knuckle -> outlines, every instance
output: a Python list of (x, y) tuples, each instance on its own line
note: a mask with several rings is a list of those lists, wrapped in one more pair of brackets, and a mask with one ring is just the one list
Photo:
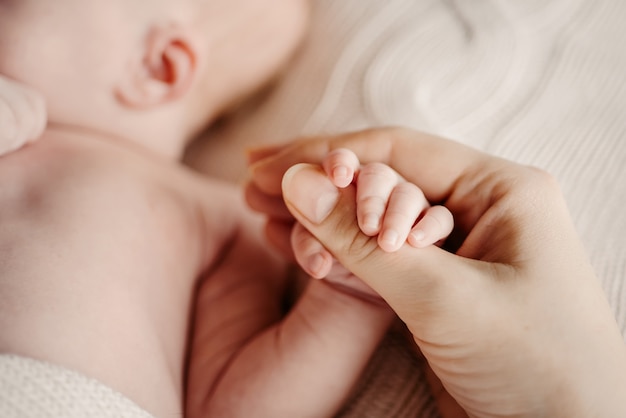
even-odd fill
[(378, 177), (388, 181), (397, 181), (398, 177), (396, 173), (388, 166), (382, 163), (378, 162), (372, 162), (364, 165), (361, 169), (361, 176), (370, 177)]
[(378, 127), (371, 129), (372, 134), (379, 136), (395, 138), (410, 137), (414, 136), (416, 132), (411, 129), (402, 126), (392, 125), (388, 125), (390, 126)]
[(330, 235), (326, 236), (322, 244), (342, 263), (346, 260), (354, 261), (358, 263), (363, 261), (374, 252), (375, 252), (378, 246), (376, 239), (368, 236), (363, 233), (358, 226), (354, 213), (340, 213), (333, 224), (329, 226)]
[(515, 212), (518, 216), (533, 217), (538, 213), (545, 213), (547, 207), (552, 207), (555, 205), (560, 205), (563, 201), (563, 195), (558, 182), (556, 178), (548, 172), (540, 168), (528, 166), (522, 166), (519, 170), (511, 171), (507, 180), (499, 183), (500, 194), (503, 198), (505, 195), (511, 215)]
[(397, 185), (394, 190), (394, 194), (399, 194), (397, 195), (405, 196), (411, 198), (425, 199), (424, 195), (422, 191), (419, 187), (412, 183), (406, 182), (402, 182)]
[(358, 263), (366, 261), (378, 249), (378, 245), (374, 238), (368, 237), (358, 231), (355, 230), (346, 242), (343, 254), (347, 254), (350, 259)]
[(371, 196), (366, 196), (359, 198), (357, 204), (360, 211), (375, 211), (379, 212), (384, 210), (386, 206), (386, 199), (380, 196), (376, 195), (369, 195)]
[(560, 186), (556, 178), (546, 170), (537, 167), (527, 166), (523, 178), (518, 184), (521, 189), (521, 196), (535, 196), (539, 198), (553, 199), (561, 194)]
[(537, 167), (529, 166), (529, 170), (532, 174), (534, 182), (544, 188), (553, 190), (559, 190), (560, 188), (558, 181), (555, 176), (543, 169)]
[(416, 218), (415, 216), (412, 216), (403, 211), (390, 209), (386, 212), (385, 217), (385, 224), (393, 226), (407, 225), (411, 225), (415, 222)]

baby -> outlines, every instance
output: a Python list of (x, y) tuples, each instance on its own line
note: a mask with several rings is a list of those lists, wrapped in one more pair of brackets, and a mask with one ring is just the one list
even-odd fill
[[(294, 228), (294, 255), (314, 277), (328, 276), (330, 283), (313, 280), (286, 315), (284, 309), (291, 285), (286, 264), (265, 248), (260, 232), (260, 220), (246, 211), (238, 191), (229, 185), (203, 178), (179, 165), (177, 159), (189, 138), (226, 109), (267, 81), (290, 55), (300, 39), (306, 19), (307, 2), (290, 0), (264, 2), (115, 0), (107, 2), (76, 0), (48, 3), (32, 0), (0, 1), (0, 93), (17, 124), (12, 132), (0, 125), (1, 150), (8, 151), (38, 136), (49, 114), (40, 142), (0, 159), (0, 178), (11, 180), (0, 193), (0, 249), (0, 351), (49, 361), (91, 376), (125, 395), (156, 416), (180, 415), (186, 407), (186, 416), (328, 416), (337, 412), (393, 317), (388, 308), (331, 267), (331, 257), (302, 228)], [(427, 206), (414, 187), (399, 208), (407, 211), (394, 240), (385, 239), (386, 226), (393, 225), (395, 198), (407, 183), (389, 169), (361, 167), (347, 150), (330, 154), (325, 165), (334, 182), (343, 187), (354, 182), (367, 198), (358, 205), (365, 232), (379, 235), (382, 248), (397, 249)], [(424, 246), (446, 236), (447, 231), (425, 229)], [(376, 201), (380, 222), (370, 223), (368, 202)], [(45, 110), (30, 88), (40, 92), (47, 105)]]
[[(238, 195), (229, 187), (200, 178), (159, 158), (145, 155), (110, 142), (107, 138), (62, 137), (48, 132), (38, 144), (2, 158), (0, 173), (17, 185), (2, 196), (1, 212), (4, 219), (0, 245), (6, 249), (0, 269), (1, 350), (50, 361), (95, 377), (133, 399), (158, 417), (181, 409), (187, 313), (191, 308), (194, 286), (198, 286), (195, 323), (190, 347), (187, 386), (187, 416), (250, 416), (299, 416), (303, 413), (327, 416), (334, 414), (344, 400), (392, 318), (389, 309), (353, 284), (354, 279), (335, 269), (329, 278), (337, 287), (317, 281), (311, 283), (286, 317), (282, 311), (288, 285), (282, 266), (261, 247), (257, 225), (243, 209)], [(304, 260), (315, 243), (306, 236), (295, 241), (296, 257)], [(318, 277), (325, 275), (322, 270), (310, 269)]]

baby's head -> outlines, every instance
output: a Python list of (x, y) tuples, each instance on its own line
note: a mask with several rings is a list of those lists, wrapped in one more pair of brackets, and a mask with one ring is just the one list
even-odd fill
[(95, 130), (139, 142), (157, 151), (176, 156), (188, 139), (232, 103), (255, 90), (274, 75), (296, 47), (305, 30), (308, 13), (308, 0), (0, 0), (0, 73), (30, 85), (45, 94), (50, 123)]

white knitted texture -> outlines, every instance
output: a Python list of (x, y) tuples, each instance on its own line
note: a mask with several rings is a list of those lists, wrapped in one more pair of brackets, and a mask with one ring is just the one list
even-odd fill
[(151, 418), (151, 415), (141, 409), (130, 401), (111, 389), (81, 375), (47, 363), (10, 355), (0, 355), (0, 417), (5, 418), (86, 418), (90, 417), (105, 418)]

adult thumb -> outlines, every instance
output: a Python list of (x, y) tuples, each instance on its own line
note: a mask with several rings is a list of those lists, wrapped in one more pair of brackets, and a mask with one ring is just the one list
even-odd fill
[(282, 188), (285, 202), (292, 215), (321, 242), (324, 247), (349, 270), (363, 280), (384, 298), (399, 316), (411, 327), (411, 323), (444, 308), (459, 307), (458, 301), (467, 301), (467, 292), (472, 293), (472, 283), (476, 277), (477, 269), (472, 260), (459, 257), (434, 246), (419, 249), (406, 245), (394, 253), (386, 253), (379, 248), (375, 237), (369, 237), (362, 233), (357, 223), (354, 185), (341, 190), (334, 186), (320, 167), (307, 164), (297, 164), (289, 169), (283, 177)]

